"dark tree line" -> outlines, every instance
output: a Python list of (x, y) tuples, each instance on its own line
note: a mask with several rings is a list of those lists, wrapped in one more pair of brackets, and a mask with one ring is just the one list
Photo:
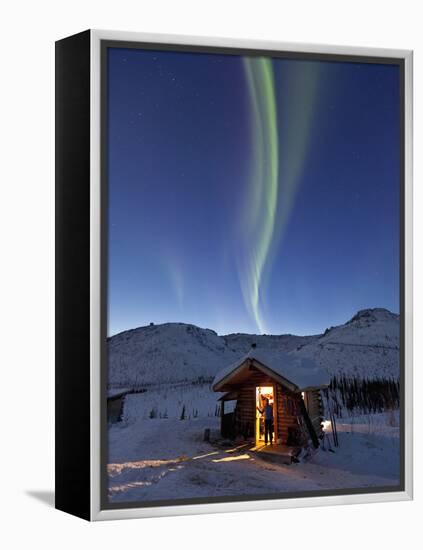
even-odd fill
[(326, 401), (337, 416), (342, 418), (342, 410), (345, 409), (350, 412), (359, 412), (365, 414), (372, 413), (376, 413), (399, 408), (400, 402), (400, 389), (399, 380), (383, 378), (364, 379), (342, 375), (332, 377), (330, 385), (328, 389), (324, 390)]

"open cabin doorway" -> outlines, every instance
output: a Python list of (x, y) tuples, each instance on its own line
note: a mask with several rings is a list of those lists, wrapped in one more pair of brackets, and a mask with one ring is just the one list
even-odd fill
[[(268, 400), (273, 409), (273, 416), (275, 419), (274, 394), (274, 386), (256, 386), (256, 420), (255, 433), (256, 445), (265, 443), (265, 416), (264, 412), (267, 401)], [(272, 426), (273, 437), (273, 441), (275, 440), (274, 435), (274, 420)]]

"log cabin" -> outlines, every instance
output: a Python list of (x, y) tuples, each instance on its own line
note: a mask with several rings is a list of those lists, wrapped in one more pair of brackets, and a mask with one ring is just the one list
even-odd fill
[[(264, 404), (268, 402), (273, 407), (273, 441), (280, 446), (297, 448), (312, 445), (317, 449), (322, 433), (323, 411), (321, 389), (328, 387), (330, 380), (328, 372), (310, 359), (274, 350), (258, 349), (253, 346), (249, 352), (238, 361), (218, 372), (212, 384), (212, 389), (216, 392), (225, 392), (219, 399), (221, 406), (221, 432), (223, 437), (233, 439), (239, 437), (252, 440), (256, 446), (264, 445), (264, 417), (263, 412)], [(236, 402), (233, 412), (225, 414), (225, 404), (229, 401)]]

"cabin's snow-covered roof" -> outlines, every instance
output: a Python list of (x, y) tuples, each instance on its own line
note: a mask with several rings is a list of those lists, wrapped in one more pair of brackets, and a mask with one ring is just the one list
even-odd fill
[(116, 398), (126, 394), (127, 393), (131, 391), (131, 388), (127, 387), (119, 387), (117, 388), (109, 388), (107, 392), (107, 398), (110, 399)]
[(224, 380), (244, 368), (244, 363), (248, 360), (254, 360), (272, 372), (277, 376), (286, 380), (298, 388), (298, 392), (313, 388), (328, 386), (330, 382), (330, 377), (327, 371), (309, 358), (299, 356), (293, 353), (287, 353), (275, 350), (253, 348), (238, 361), (231, 364), (217, 373), (214, 379), (212, 386), (215, 391), (219, 391), (220, 385)]

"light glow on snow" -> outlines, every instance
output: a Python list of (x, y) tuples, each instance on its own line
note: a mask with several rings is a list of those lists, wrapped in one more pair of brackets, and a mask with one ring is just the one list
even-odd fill
[(130, 461), (122, 463), (114, 463), (108, 464), (107, 469), (109, 475), (112, 476), (120, 475), (125, 470), (149, 468), (157, 468), (162, 466), (173, 465), (177, 464), (186, 460), (186, 457), (179, 457), (175, 459), (165, 460), (161, 459), (157, 460), (148, 460)]
[(218, 451), (216, 451), (208, 453), (193, 457), (193, 460), (203, 459), (204, 458), (214, 455), (218, 454)]
[(322, 426), (324, 431), (328, 431), (329, 427), (330, 429), (331, 423), (329, 420), (324, 420), (322, 423)]
[(214, 463), (227, 462), (235, 461), (240, 460), (246, 460), (251, 458), (250, 455), (246, 454), (242, 454), (244, 455), (230, 456), (218, 459), (214, 459), (212, 460)]

